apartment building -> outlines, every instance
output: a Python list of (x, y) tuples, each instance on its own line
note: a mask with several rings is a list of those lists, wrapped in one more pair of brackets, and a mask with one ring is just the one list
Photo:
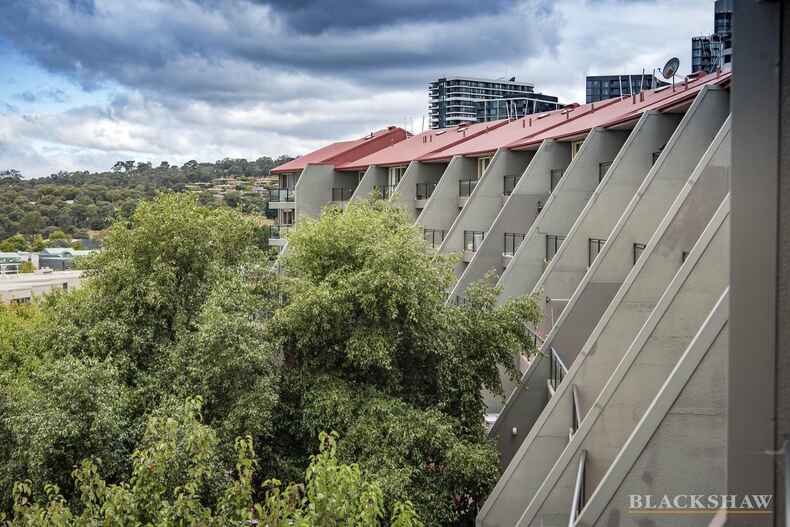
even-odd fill
[(716, 0), (714, 7), (714, 31), (709, 35), (693, 37), (691, 43), (691, 72), (695, 73), (699, 71), (709, 72), (717, 68), (722, 68), (732, 63), (732, 17), (734, 6), (734, 0)]
[(587, 76), (585, 80), (586, 86), (586, 103), (601, 101), (611, 98), (628, 96), (639, 93), (643, 90), (650, 90), (669, 84), (658, 79), (650, 72), (638, 74), (612, 75), (603, 75)]
[(557, 97), (536, 92), (533, 83), (517, 82), (515, 76), (508, 79), (487, 79), (472, 77), (450, 77), (438, 79), (428, 85), (429, 95), (430, 128), (439, 129), (462, 125), (499, 120), (505, 118), (515, 118), (529, 114), (553, 110), (560, 107)]
[(271, 173), (279, 178), (278, 188), (272, 189), (268, 206), (278, 212), (270, 233), (269, 244), (280, 252), (287, 243), (287, 232), (299, 216), (317, 215), (324, 204), (332, 202), (342, 203), (347, 201), (361, 179), (362, 173), (353, 171), (338, 173), (333, 169), (336, 164), (349, 163), (395, 144), (406, 139), (410, 135), (401, 128), (392, 126), (355, 140), (337, 142), (312, 152), (272, 169)]
[(9, 275), (0, 275), (0, 303), (15, 304), (30, 304), (36, 297), (40, 297), (54, 291), (66, 291), (75, 289), (80, 286), (83, 271), (52, 271), (48, 270), (31, 273), (24, 273)]
[[(315, 199), (296, 208), (317, 215), (322, 205), (380, 196), (404, 208), (422, 228), (428, 245), (441, 252), (458, 254), (457, 279), (447, 302), (463, 302), (465, 288), (486, 276), (501, 288), (501, 302), (513, 296), (535, 295), (545, 315), (533, 333), (541, 353), (521, 360), (522, 378), (503, 401), (487, 395), (491, 439), (498, 444), (504, 474), (478, 513), (479, 526), (600, 525), (640, 524), (640, 511), (629, 510), (628, 494), (722, 493), (727, 489), (723, 469), (727, 454), (726, 412), (729, 290), (731, 133), (729, 71), (719, 71), (634, 95), (522, 117), (423, 132), (354, 160), (302, 169), (301, 182), (317, 186), (309, 195), (297, 191), (296, 200)], [(358, 182), (337, 200), (335, 184), (342, 176)], [(706, 525), (710, 518), (699, 517), (688, 524)]]

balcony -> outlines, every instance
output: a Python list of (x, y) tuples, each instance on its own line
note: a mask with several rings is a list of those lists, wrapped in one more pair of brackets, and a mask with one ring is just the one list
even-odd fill
[(459, 181), (459, 193), (458, 204), (459, 208), (463, 207), (466, 203), (471, 195), (479, 179), (464, 179)]
[(436, 183), (416, 183), (416, 208), (420, 209), (424, 208), (428, 199), (429, 199), (436, 187)]
[(284, 246), (287, 242), (287, 234), (292, 225), (287, 225), (275, 224), (270, 226), (269, 231), (269, 238), (268, 242), (269, 246), (278, 247)]
[(295, 196), (296, 194), (294, 189), (286, 188), (271, 189), (270, 200), (268, 206), (272, 209), (293, 209), (295, 204)]
[(380, 199), (389, 200), (395, 192), (396, 185), (374, 185), (373, 189), (374, 193), (376, 193), (382, 198)]
[(485, 231), (464, 231), (464, 245), (463, 262), (469, 263), (482, 244), (485, 236)]
[(429, 229), (425, 228), (424, 231), (424, 238), (430, 247), (434, 249), (438, 249), (442, 243), (446, 234), (444, 230), (434, 229)]
[(505, 175), (503, 179), (504, 179), (503, 184), (503, 193), (506, 197), (512, 194), (521, 176), (519, 175)]
[(503, 261), (502, 262), (503, 267), (507, 267), (518, 249), (521, 243), (525, 238), (525, 234), (521, 233), (504, 233), (504, 246), (502, 256)]
[(354, 193), (355, 187), (333, 187), (331, 190), (331, 201), (337, 203), (343, 203), (349, 201)]

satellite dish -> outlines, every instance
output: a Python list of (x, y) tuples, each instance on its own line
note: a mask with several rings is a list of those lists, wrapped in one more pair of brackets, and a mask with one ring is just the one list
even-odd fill
[(676, 57), (672, 57), (674, 58), (669, 59), (665, 65), (662, 70), (662, 74), (665, 79), (670, 79), (674, 77), (678, 70), (680, 65), (680, 60)]

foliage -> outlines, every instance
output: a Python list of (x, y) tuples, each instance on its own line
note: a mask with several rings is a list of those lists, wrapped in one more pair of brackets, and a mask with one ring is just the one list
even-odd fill
[(349, 430), (340, 444), (341, 458), (355, 460), (382, 479), (388, 501), (411, 497), (420, 515), (432, 525), (472, 524), (475, 509), (496, 480), (497, 458), (493, 447), (483, 436), (484, 389), (501, 394), (500, 369), (515, 377), (517, 355), (535, 353), (524, 323), (537, 321), (539, 311), (532, 299), (517, 299), (496, 306), (497, 290), (481, 284), (471, 289), (467, 303), (458, 307), (445, 304), (446, 292), (453, 280), (452, 259), (429, 251), (419, 232), (403, 211), (380, 200), (349, 205), (344, 211), (328, 208), (318, 220), (305, 220), (289, 233), (289, 248), (285, 261), (288, 303), (275, 313), (269, 328), (270, 337), (281, 344), (286, 363), (293, 369), (286, 373), (281, 399), (290, 403), (282, 419), (290, 424), (279, 432), (288, 436), (290, 443), (309, 444), (322, 429)]
[[(13, 513), (7, 525), (11, 527), (70, 527), (144, 525), (155, 527), (184, 527), (240, 525), (253, 520), (272, 527), (354, 526), (373, 527), (381, 524), (385, 517), (382, 491), (376, 482), (368, 479), (358, 465), (344, 465), (337, 461), (335, 436), (322, 434), (320, 454), (313, 455), (306, 471), (304, 484), (291, 484), (284, 488), (278, 480), (268, 480), (263, 486), (270, 488), (261, 502), (254, 499), (253, 479), (256, 462), (250, 437), (236, 440), (236, 461), (235, 478), (228, 482), (216, 503), (207, 505), (201, 498), (205, 486), (215, 471), (217, 439), (212, 429), (200, 422), (200, 399), (189, 399), (169, 416), (149, 418), (141, 448), (134, 451), (131, 478), (116, 484), (107, 483), (100, 475), (97, 465), (92, 460), (85, 460), (71, 473), (79, 494), (79, 503), (72, 507), (60, 494), (57, 485), (48, 485), (46, 500), (33, 500), (29, 481), (15, 484)], [(423, 527), (410, 503), (406, 501), (398, 503), (388, 524), (400, 527)]]
[[(11, 497), (13, 481), (19, 481), (14, 525), (46, 524), (81, 525), (93, 524), (210, 525), (249, 518), (250, 511), (274, 525), (421, 525), (472, 525), (475, 511), (498, 477), (497, 454), (483, 430), (484, 391), (502, 395), (500, 371), (514, 375), (517, 356), (535, 352), (524, 325), (538, 320), (538, 308), (530, 298), (497, 303), (498, 290), (482, 284), (469, 288), (465, 305), (446, 304), (455, 259), (434, 253), (406, 213), (380, 200), (351, 205), (343, 212), (329, 207), (318, 219), (303, 221), (290, 233), (283, 277), (267, 270), (260, 225), (237, 209), (202, 206), (198, 195), (166, 194), (143, 204), (108, 231), (102, 252), (83, 261), (88, 276), (80, 289), (54, 295), (27, 310), (0, 312), (0, 495)], [(339, 438), (322, 434), (330, 429), (343, 432)], [(310, 457), (318, 443), (324, 447), (319, 456)], [(72, 478), (71, 468), (85, 459)], [(116, 175), (127, 176), (123, 163)], [(0, 506), (12, 513), (9, 501)]]
[[(61, 172), (44, 178), (23, 180), (17, 170), (0, 171), (0, 241), (20, 233), (29, 239), (38, 233), (52, 240), (51, 232), (57, 230), (72, 237), (87, 237), (86, 230), (103, 230), (117, 220), (129, 218), (139, 202), (155, 197), (159, 192), (168, 191), (183, 192), (190, 183), (206, 183), (225, 177), (255, 178), (269, 176), (272, 168), (289, 160), (286, 155), (278, 158), (262, 157), (254, 161), (242, 159), (225, 159), (212, 163), (187, 162), (180, 167), (164, 162), (158, 167), (132, 161), (118, 161), (112, 171), (93, 173), (85, 171)], [(266, 202), (259, 197), (243, 194), (236, 203), (245, 212), (262, 214), (266, 213)], [(212, 195), (206, 204), (217, 205)], [(16, 250), (28, 250), (28, 242), (24, 246)]]

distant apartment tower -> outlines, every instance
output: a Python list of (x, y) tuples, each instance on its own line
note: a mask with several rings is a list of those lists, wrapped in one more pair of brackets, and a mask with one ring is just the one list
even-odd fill
[(667, 84), (657, 79), (651, 73), (622, 75), (610, 75), (586, 76), (586, 104), (616, 97), (627, 96), (640, 93), (643, 90), (650, 90)]
[(535, 92), (533, 83), (517, 82), (514, 76), (508, 80), (467, 77), (449, 77), (437, 79), (429, 84), (429, 106), (431, 121), (429, 126), (433, 129), (446, 128), (459, 125), (490, 121), (507, 118), (515, 118), (533, 113), (554, 110), (560, 107), (557, 97)]
[(722, 68), (731, 63), (732, 59), (732, 22), (733, 0), (716, 0), (714, 10), (714, 31), (712, 35), (692, 37), (691, 69), (692, 73), (700, 71), (710, 72), (718, 68)]

